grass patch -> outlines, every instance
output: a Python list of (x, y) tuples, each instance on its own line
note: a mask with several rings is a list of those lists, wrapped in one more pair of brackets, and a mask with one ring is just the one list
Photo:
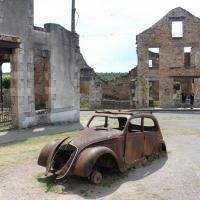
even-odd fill
[(85, 102), (86, 103), (81, 103), (80, 106), (81, 109), (91, 109), (92, 107), (90, 104)]
[(26, 140), (11, 142), (3, 144), (0, 144), (0, 158), (1, 156), (0, 163), (0, 169), (6, 167), (11, 166), (25, 162), (38, 159), (39, 154), (40, 150), (49, 142), (52, 140), (57, 139), (62, 139), (69, 136), (75, 135), (78, 131), (72, 131), (70, 132), (60, 133), (56, 133), (52, 135), (41, 136), (27, 139)]
[(87, 194), (88, 192), (88, 188), (86, 189), (80, 189), (80, 191), (78, 191), (82, 194)]
[(45, 173), (40, 173), (35, 176), (35, 177), (40, 184), (42, 188), (43, 188), (47, 191), (45, 192), (53, 192), (58, 193), (62, 192), (62, 187), (60, 185), (56, 184), (55, 180), (55, 176), (51, 175), (52, 176), (45, 176)]
[(5, 143), (0, 144), (0, 148), (3, 147), (13, 146), (21, 144), (32, 144), (39, 143), (43, 141), (43, 142), (46, 141), (53, 139), (55, 139), (55, 135), (57, 139), (65, 137), (70, 136), (71, 136), (77, 133), (77, 130), (71, 130), (73, 131), (65, 132), (61, 132), (53, 134), (41, 136), (34, 137), (22, 140), (16, 141)]

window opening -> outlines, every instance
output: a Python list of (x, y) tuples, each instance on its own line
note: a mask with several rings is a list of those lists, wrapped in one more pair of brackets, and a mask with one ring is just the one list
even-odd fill
[(174, 79), (173, 84), (173, 99), (180, 99), (181, 93), (181, 84), (180, 80), (178, 80)]
[(40, 55), (36, 55), (34, 58), (34, 85), (35, 103), (35, 110), (40, 112), (36, 112), (39, 114), (41, 114), (45, 112), (48, 112), (49, 104), (49, 86), (50, 88), (49, 70), (48, 57), (44, 57)]
[(96, 118), (95, 116), (89, 125), (90, 128), (105, 127), (106, 125), (106, 120), (105, 119), (107, 118), (98, 116)]
[(5, 75), (5, 73), (10, 73), (11, 71), (11, 64), (9, 63), (3, 63), (2, 66), (2, 71)]
[(191, 53), (192, 47), (184, 47), (184, 66), (186, 67), (190, 67), (191, 65)]
[(183, 36), (183, 22), (181, 21), (173, 21), (172, 24), (172, 38), (182, 38)]
[(149, 67), (152, 67), (153, 65), (153, 64), (152, 60), (149, 60)]
[(158, 106), (159, 96), (159, 81), (155, 80), (157, 81), (149, 81), (149, 106), (152, 107)]
[(150, 68), (155, 67), (159, 67), (159, 48), (148, 48), (148, 65)]
[(151, 118), (144, 118), (144, 131), (157, 131), (157, 128), (154, 122)]
[(131, 119), (129, 123), (128, 130), (130, 132), (138, 132), (142, 131), (141, 124), (141, 118), (134, 118), (132, 119)]

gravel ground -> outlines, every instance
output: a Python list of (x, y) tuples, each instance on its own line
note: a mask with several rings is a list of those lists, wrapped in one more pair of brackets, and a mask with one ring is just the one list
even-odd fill
[[(10, 166), (1, 170), (0, 179), (0, 199), (5, 200), (22, 200), (37, 199), (41, 200), (90, 199), (109, 199), (119, 200), (123, 199), (129, 200), (200, 200), (200, 158), (199, 154), (200, 150), (200, 126), (199, 124), (200, 116), (196, 115), (170, 114), (155, 114), (159, 120), (165, 141), (166, 141), (168, 153), (168, 157), (155, 160), (147, 165), (147, 166), (136, 169), (132, 169), (125, 173), (121, 174), (105, 174), (103, 182), (100, 186), (90, 185), (87, 180), (74, 177), (68, 178), (62, 185), (58, 185), (53, 189), (56, 191), (49, 191), (48, 188), (41, 185), (36, 178), (38, 174), (44, 171), (44, 169), (36, 165), (36, 159), (18, 164), (14, 167)], [(82, 123), (84, 125), (93, 112), (81, 112), (81, 119)]]

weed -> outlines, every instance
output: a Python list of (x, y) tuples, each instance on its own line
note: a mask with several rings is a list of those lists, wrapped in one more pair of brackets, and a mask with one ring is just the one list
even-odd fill
[(46, 191), (47, 192), (53, 192), (58, 193), (62, 192), (62, 187), (60, 185), (56, 184), (55, 180), (55, 176), (53, 175), (49, 176), (45, 176), (45, 173), (38, 173), (35, 177), (40, 184)]
[(88, 190), (89, 189), (84, 188), (86, 189), (80, 189), (79, 193), (80, 192), (82, 194), (87, 194)]

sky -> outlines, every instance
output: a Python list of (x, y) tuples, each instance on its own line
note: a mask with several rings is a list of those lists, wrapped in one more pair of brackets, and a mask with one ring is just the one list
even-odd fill
[[(136, 35), (149, 28), (158, 21), (171, 10), (179, 6), (187, 10), (196, 16), (200, 17), (200, 0), (140, 0), (136, 1), (132, 0), (76, 0), (76, 31), (80, 36), (80, 46), (81, 52), (89, 66), (93, 68), (97, 72), (127, 72), (136, 66), (137, 62), (136, 47), (135, 41)], [(43, 27), (44, 24), (50, 22), (59, 24), (69, 30), (71, 29), (71, 0), (34, 0), (35, 4), (34, 11), (34, 22), (36, 26)]]

